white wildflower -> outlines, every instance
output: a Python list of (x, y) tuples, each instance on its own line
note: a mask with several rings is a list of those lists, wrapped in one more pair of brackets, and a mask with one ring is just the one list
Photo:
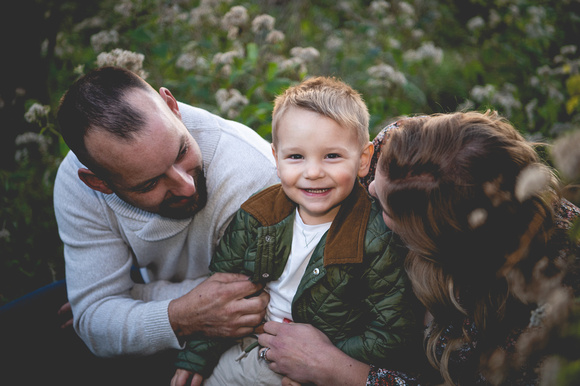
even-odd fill
[(487, 219), (488, 214), (486, 210), (482, 208), (478, 208), (474, 210), (468, 215), (468, 222), (471, 228), (475, 229), (479, 227), (484, 224)]
[(119, 3), (114, 6), (114, 11), (126, 18), (128, 18), (132, 16), (138, 8), (142, 6), (142, 1), (140, 0), (121, 0)]
[(474, 86), (470, 92), (470, 96), (477, 102), (482, 102), (491, 100), (491, 99), (496, 92), (496, 87), (490, 84), (483, 86)]
[(188, 52), (180, 55), (176, 62), (176, 67), (180, 68), (187, 71), (195, 69), (195, 68), (200, 69), (207, 69), (208, 65), (206, 59), (202, 57), (199, 57), (192, 53)]
[(42, 135), (38, 133), (32, 132), (27, 132), (17, 136), (14, 143), (18, 146), (21, 146), (29, 144), (34, 144), (38, 145), (39, 152), (42, 154), (47, 154), (48, 148), (52, 142), (51, 138)]
[(9, 230), (5, 228), (5, 225), (0, 231), (0, 239), (9, 240), (10, 236), (10, 232)]
[(538, 99), (533, 99), (533, 100), (526, 104), (525, 107), (525, 111), (528, 122), (528, 126), (531, 128), (534, 128), (536, 110), (538, 102)]
[(475, 108), (475, 105), (473, 101), (469, 99), (466, 99), (465, 101), (461, 103), (456, 107), (456, 111), (461, 112), (465, 111), (472, 110)]
[(284, 41), (285, 37), (284, 33), (281, 31), (277, 30), (273, 30), (268, 33), (268, 34), (266, 38), (266, 42), (272, 44), (280, 43), (280, 42)]
[(420, 40), (424, 35), (424, 31), (420, 29), (413, 29), (411, 33), (412, 37), (416, 40)]
[(97, 16), (85, 19), (76, 25), (74, 27), (73, 31), (78, 33), (79, 32), (86, 29), (93, 29), (100, 28), (105, 24), (105, 20), (102, 17), (98, 16)]
[(509, 117), (511, 116), (514, 109), (521, 109), (521, 103), (514, 95), (517, 91), (516, 87), (511, 84), (507, 83), (503, 85), (502, 89), (493, 96), (491, 103), (497, 105), (502, 106), (505, 111), (505, 114)]
[(515, 192), (515, 196), (521, 203), (533, 196), (535, 196), (546, 190), (551, 179), (550, 174), (545, 167), (536, 165), (531, 165), (521, 171), (516, 180)]
[(221, 21), (222, 28), (228, 32), (232, 27), (239, 27), (244, 25), (248, 22), (249, 18), (248, 12), (246, 8), (242, 6), (234, 6), (225, 14)]
[(563, 55), (573, 55), (575, 54), (577, 50), (577, 46), (575, 45), (565, 45), (567, 46), (562, 46), (560, 49), (560, 53)]
[(472, 18), (467, 22), (467, 28), (471, 31), (477, 30), (480, 29), (485, 26), (485, 22), (483, 18), (481, 16), (477, 16)]
[(320, 54), (318, 50), (316, 48), (312, 47), (295, 47), (290, 50), (290, 54), (294, 57), (297, 57), (301, 59), (305, 62), (310, 62), (315, 60), (319, 58)]
[(249, 100), (236, 89), (232, 89), (228, 90), (224, 89), (219, 89), (216, 94), (216, 100), (219, 106), (221, 112), (227, 114), (228, 118), (235, 118), (239, 113), (239, 109), (249, 104)]
[(330, 51), (336, 51), (340, 50), (343, 46), (343, 39), (335, 35), (332, 35), (326, 40), (325, 45), (326, 49)]
[(501, 21), (501, 17), (497, 11), (492, 9), (490, 12), (489, 17), (489, 25), (491, 28), (495, 28)]
[(278, 67), (280, 71), (291, 70), (289, 69), (299, 68), (299, 72), (304, 72), (306, 71), (306, 67), (303, 59), (302, 59), (298, 57), (290, 57), (292, 58), (284, 59), (277, 61)]
[(399, 72), (391, 66), (382, 62), (381, 64), (370, 67), (367, 70), (367, 72), (371, 78), (369, 81), (371, 85), (380, 86), (385, 86), (389, 87), (393, 84), (398, 85), (403, 85), (407, 82), (406, 78), (403, 73)]
[(201, 26), (203, 22), (204, 23), (210, 26), (215, 26), (218, 24), (219, 20), (215, 13), (212, 5), (207, 1), (202, 0), (201, 4), (197, 7), (191, 10), (189, 16), (189, 25)]
[(236, 50), (230, 51), (223, 53), (216, 53), (213, 58), (212, 62), (216, 64), (233, 64), (234, 60), (234, 58), (243, 58), (244, 56), (244, 50), (240, 48)]
[(103, 52), (98, 55), (96, 63), (98, 67), (107, 66), (117, 66), (125, 68), (135, 73), (144, 79), (149, 75), (143, 70), (144, 55), (142, 54), (117, 48), (109, 52)]
[(390, 5), (387, 1), (383, 0), (375, 0), (377, 1), (372, 1), (369, 6), (369, 12), (374, 15), (376, 14), (381, 15), (385, 14), (390, 9)]
[(391, 48), (396, 49), (400, 49), (401, 47), (401, 42), (395, 38), (391, 37), (388, 38), (389, 45)]
[(263, 14), (255, 17), (252, 23), (252, 31), (257, 34), (260, 33), (272, 31), (274, 28), (275, 18), (267, 14)]
[(400, 10), (402, 13), (407, 15), (412, 16), (415, 14), (415, 10), (412, 5), (406, 2), (400, 2), (398, 5)]
[(431, 60), (437, 65), (441, 63), (443, 59), (443, 50), (435, 46), (433, 42), (424, 42), (418, 49), (414, 50), (410, 50), (404, 53), (403, 56), (406, 61), (413, 62), (419, 62), (425, 60)]
[(28, 110), (25, 114), (24, 117), (27, 122), (32, 123), (42, 122), (42, 120), (47, 118), (50, 111), (50, 106), (46, 105), (42, 105), (38, 103), (34, 103)]
[(91, 45), (95, 52), (99, 52), (103, 50), (107, 45), (112, 44), (117, 44), (119, 40), (119, 33), (115, 30), (111, 30), (107, 31), (102, 31), (96, 34), (92, 35), (90, 39), (91, 41)]

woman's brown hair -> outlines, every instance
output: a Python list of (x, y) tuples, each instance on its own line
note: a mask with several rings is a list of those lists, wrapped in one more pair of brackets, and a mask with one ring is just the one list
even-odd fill
[(425, 344), (428, 359), (441, 373), (447, 383), (453, 383), (448, 369), (450, 353), (469, 342), (467, 331), (448, 341), (442, 353), (436, 353), (437, 342), (448, 325), (462, 326), (465, 318), (471, 318), (483, 338), (478, 345), (492, 349), (518, 320), (529, 316), (525, 302), (513, 290), (509, 279), (511, 270), (517, 270), (529, 278), (535, 264), (545, 256), (553, 225), (552, 204), (556, 198), (554, 174), (542, 164), (533, 146), (525, 140), (511, 124), (494, 112), (489, 111), (431, 115), (404, 120), (398, 129), (392, 131), (382, 150), (378, 167), (383, 178), (386, 209), (396, 225), (395, 229), (409, 248), (406, 266), (415, 294), (435, 318)]

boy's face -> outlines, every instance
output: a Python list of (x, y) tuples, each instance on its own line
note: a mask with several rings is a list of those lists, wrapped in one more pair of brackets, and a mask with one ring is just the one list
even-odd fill
[(373, 148), (369, 141), (362, 150), (354, 131), (342, 127), (335, 121), (317, 113), (299, 108), (291, 108), (282, 116), (277, 129), (276, 143), (272, 146), (277, 165), (278, 175), (285, 193), (297, 204), (300, 215), (305, 223), (311, 225), (331, 222), (337, 214), (341, 204), (352, 191), (357, 177), (367, 175)]

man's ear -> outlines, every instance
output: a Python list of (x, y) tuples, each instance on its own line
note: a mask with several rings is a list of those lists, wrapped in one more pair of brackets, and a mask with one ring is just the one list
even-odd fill
[(374, 154), (374, 146), (372, 142), (368, 142), (363, 149), (361, 155), (359, 168), (358, 175), (360, 177), (364, 177), (368, 174), (373, 154)]
[(109, 194), (113, 193), (113, 190), (109, 188), (108, 184), (104, 181), (98, 177), (91, 171), (85, 168), (79, 168), (78, 173), (79, 178), (89, 187), (94, 190), (101, 192), (105, 194)]
[(169, 108), (177, 117), (181, 119), (181, 114), (179, 110), (177, 101), (176, 100), (168, 89), (164, 87), (160, 87), (159, 93), (162, 98), (165, 102)]

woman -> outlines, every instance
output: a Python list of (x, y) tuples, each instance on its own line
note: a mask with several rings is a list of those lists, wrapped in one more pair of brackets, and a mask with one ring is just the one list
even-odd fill
[(409, 249), (406, 268), (416, 295), (427, 310), (424, 346), (426, 357), (441, 379), (431, 377), (426, 369), (418, 365), (413, 373), (378, 368), (357, 362), (330, 348), (323, 336), (309, 326), (267, 323), (259, 343), (270, 348), (268, 358), (271, 368), (297, 381), (321, 384), (375, 384), (389, 385), (438, 384), (442, 380), (448, 384), (471, 385), (497, 383), (516, 385), (537, 384), (539, 358), (516, 347), (516, 340), (537, 338), (538, 328), (530, 327), (530, 314), (538, 316), (556, 291), (564, 297), (570, 296), (559, 283), (567, 261), (568, 250), (566, 231), (570, 219), (579, 214), (579, 209), (556, 196), (557, 180), (548, 168), (541, 163), (534, 149), (510, 124), (495, 113), (468, 112), (404, 119), (385, 131), (374, 181), (370, 182), (369, 192), (378, 199), (383, 209), (385, 222), (399, 235)]

